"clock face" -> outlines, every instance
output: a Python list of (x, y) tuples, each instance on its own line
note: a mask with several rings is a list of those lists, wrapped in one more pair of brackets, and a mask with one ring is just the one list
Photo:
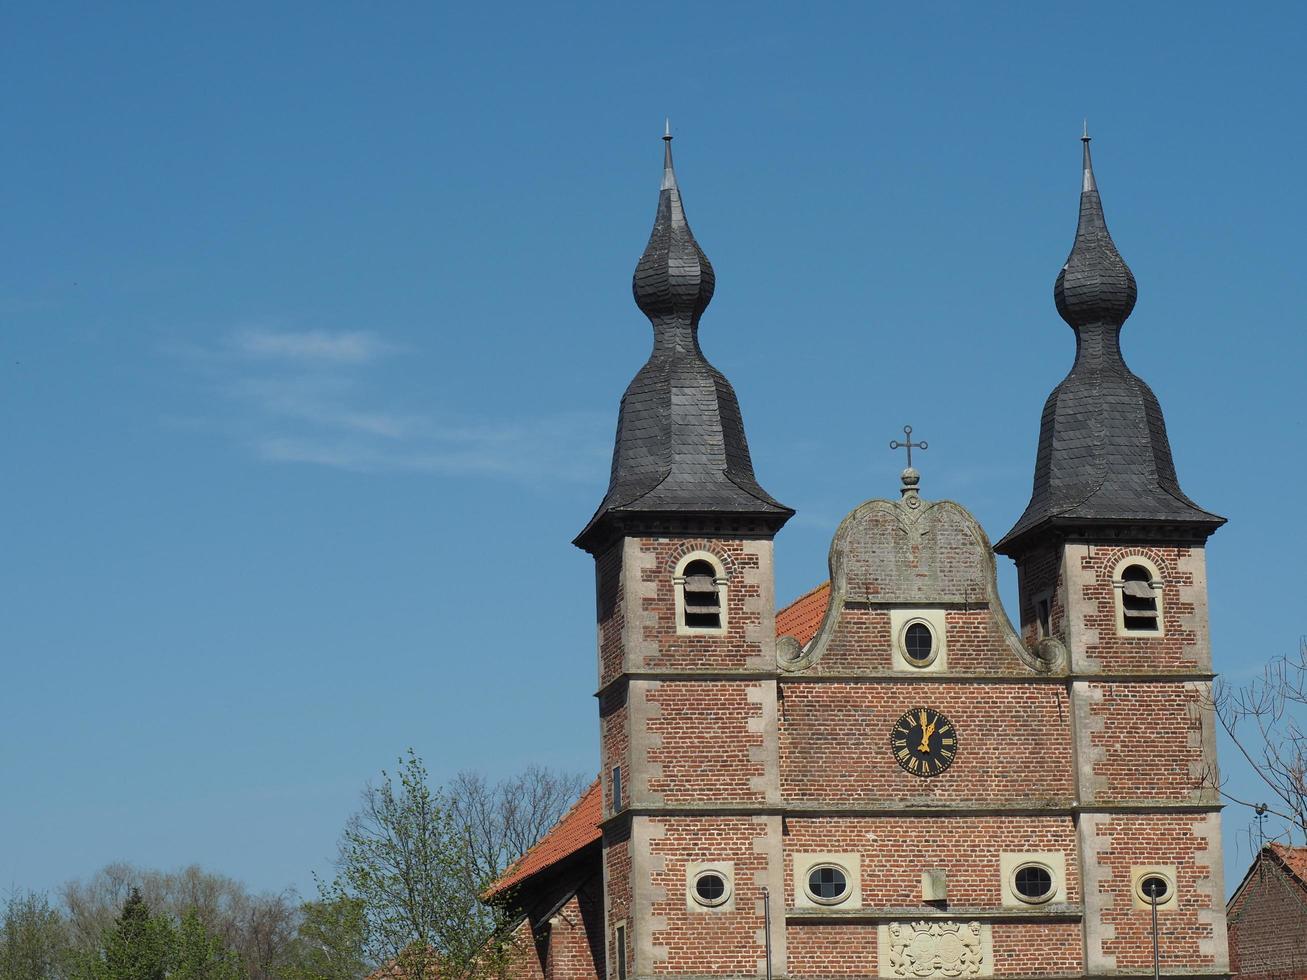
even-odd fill
[(896, 723), (891, 733), (891, 747), (900, 766), (909, 773), (924, 778), (939, 775), (951, 765), (958, 747), (958, 733), (952, 723), (939, 711), (926, 707), (915, 707), (906, 712)]

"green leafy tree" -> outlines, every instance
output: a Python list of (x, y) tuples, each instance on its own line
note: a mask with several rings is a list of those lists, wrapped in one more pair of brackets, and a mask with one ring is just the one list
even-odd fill
[(0, 924), (0, 980), (62, 980), (70, 961), (71, 949), (67, 926), (60, 913), (50, 906), (46, 896), (32, 891), (22, 894), (14, 893), (8, 898), (3, 910), (3, 920)]
[(363, 908), (365, 954), (375, 963), (395, 963), (410, 980), (421, 980), (438, 975), (444, 980), (473, 976), (502, 928), (499, 912), (480, 903), (471, 874), (472, 860), (467, 835), (441, 795), (429, 786), (427, 769), (411, 748), (394, 775), (383, 772), (381, 783), (365, 788), (361, 808), (349, 821), (341, 838), (337, 876), (324, 895), (327, 901), (356, 900)]
[(209, 933), (196, 910), (192, 909), (186, 912), (176, 933), (176, 946), (173, 956), (173, 968), (169, 975), (170, 980), (247, 980), (239, 955), (235, 951), (227, 947), (220, 938)]
[(281, 980), (358, 980), (368, 972), (365, 948), (366, 925), (364, 904), (361, 899), (346, 897), (304, 903), (296, 937), (289, 953), (289, 963), (280, 970)]
[(73, 945), (80, 950), (102, 951), (104, 933), (112, 928), (133, 888), (139, 890), (148, 907), (178, 923), (193, 909), (209, 934), (217, 937), (240, 955), (250, 980), (275, 980), (281, 967), (289, 962), (289, 951), (297, 931), (300, 902), (289, 892), (253, 894), (240, 882), (194, 865), (167, 872), (114, 862), (85, 879), (68, 883), (61, 892)]
[(174, 957), (176, 945), (175, 930), (169, 917), (163, 914), (153, 914), (138, 890), (133, 889), (115, 923), (104, 935), (100, 949), (84, 952), (71, 972), (75, 980), (167, 980)]

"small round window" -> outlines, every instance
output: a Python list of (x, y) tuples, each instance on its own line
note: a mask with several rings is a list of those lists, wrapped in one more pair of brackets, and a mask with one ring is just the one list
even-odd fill
[(1019, 866), (1013, 874), (1012, 885), (1013, 892), (1021, 901), (1031, 904), (1041, 904), (1051, 899), (1055, 890), (1053, 874), (1049, 868), (1041, 864), (1030, 863)]
[(810, 898), (818, 903), (831, 905), (840, 903), (848, 896), (849, 890), (848, 878), (844, 870), (834, 865), (825, 864), (814, 867), (809, 871), (807, 879), (807, 891)]
[(1136, 889), (1139, 896), (1145, 903), (1155, 905), (1164, 905), (1172, 898), (1173, 885), (1167, 877), (1156, 873), (1149, 873), (1141, 876), (1137, 882)]
[(905, 660), (914, 667), (926, 667), (934, 661), (938, 652), (938, 648), (934, 632), (928, 624), (920, 620), (914, 620), (906, 625), (902, 632), (900, 642), (901, 650)]
[(717, 871), (704, 871), (697, 875), (693, 882), (692, 889), (695, 900), (698, 904), (708, 907), (720, 906), (730, 898), (730, 886), (726, 876), (722, 873)]

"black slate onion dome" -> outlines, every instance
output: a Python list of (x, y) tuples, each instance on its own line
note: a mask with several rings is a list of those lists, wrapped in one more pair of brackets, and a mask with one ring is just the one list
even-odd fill
[(672, 163), (670, 131), (665, 139), (664, 170), (653, 231), (632, 279), (635, 302), (651, 321), (654, 333), (653, 353), (628, 387), (621, 403), (608, 491), (591, 521), (573, 543), (593, 553), (623, 528), (679, 526), (710, 532), (740, 525), (775, 533), (794, 513), (762, 490), (754, 474), (737, 397), (727, 379), (705, 359), (698, 340), (699, 320), (712, 298), (716, 280), (711, 264), (689, 229)]
[(1025, 512), (994, 550), (1015, 557), (1045, 531), (1055, 527), (1138, 529), (1150, 527), (1156, 532), (1203, 539), (1223, 523), (1225, 519), (1200, 508), (1180, 490), (1160, 404), (1150, 387), (1127, 368), (1118, 341), (1122, 325), (1134, 308), (1137, 296), (1136, 280), (1109, 235), (1093, 170), (1087, 132), (1083, 139), (1083, 176), (1079, 221), (1072, 250), (1054, 285), (1054, 298), (1059, 314), (1076, 332), (1076, 359), (1069, 374), (1047, 399), (1042, 418), (1031, 500)]
[(1120, 327), (1133, 311), (1137, 297), (1137, 287), (1133, 274), (1117, 250), (1107, 228), (1092, 168), (1090, 138), (1083, 136), (1083, 179), (1079, 221), (1072, 250), (1055, 283), (1054, 295), (1057, 311), (1074, 330), (1096, 324)]
[[(664, 137), (664, 171), (655, 223), (650, 239), (633, 275), (632, 288), (636, 304), (654, 324), (655, 342), (670, 340), (697, 343), (698, 320), (712, 299), (715, 287), (715, 276), (711, 263), (693, 236), (686, 219), (672, 161), (671, 136)], [(688, 326), (691, 336), (682, 336)]]

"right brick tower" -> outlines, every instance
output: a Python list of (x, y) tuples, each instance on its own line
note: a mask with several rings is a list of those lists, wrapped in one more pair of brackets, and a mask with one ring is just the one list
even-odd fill
[(1108, 234), (1085, 134), (1079, 222), (1074, 245), (1053, 289), (1058, 312), (1076, 334), (1076, 357), (1070, 372), (1051, 394), (1043, 411), (1031, 499), (1020, 519), (994, 549), (1016, 561), (1019, 577), (1021, 634), (1030, 647), (1065, 648), (1069, 672), (1080, 881), (1084, 884), (1084, 973), (1095, 976), (1150, 972), (1153, 962), (1150, 902), (1158, 908), (1161, 973), (1172, 976), (1228, 974), (1215, 735), (1210, 698), (1212, 679), (1204, 542), (1225, 520), (1195, 504), (1180, 490), (1160, 406), (1150, 387), (1128, 369), (1120, 353), (1120, 331), (1136, 302), (1136, 280)]

